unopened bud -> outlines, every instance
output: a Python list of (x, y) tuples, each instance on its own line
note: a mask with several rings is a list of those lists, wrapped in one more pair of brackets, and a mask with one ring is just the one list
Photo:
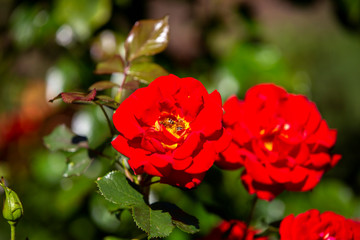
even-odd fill
[(16, 225), (19, 220), (23, 215), (23, 207), (21, 202), (17, 194), (12, 190), (5, 185), (5, 182), (3, 177), (1, 177), (1, 179), (0, 186), (4, 189), (5, 195), (5, 197), (3, 207), (3, 217), (7, 220), (10, 225)]

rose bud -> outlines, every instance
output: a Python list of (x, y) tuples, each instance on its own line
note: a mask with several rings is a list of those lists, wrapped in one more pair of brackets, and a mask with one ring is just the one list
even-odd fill
[(4, 189), (5, 195), (2, 213), (3, 211), (3, 217), (7, 220), (10, 225), (16, 225), (21, 217), (23, 216), (23, 209), (22, 204), (18, 196), (14, 191), (7, 187), (6, 186), (3, 177), (1, 179), (0, 186)]

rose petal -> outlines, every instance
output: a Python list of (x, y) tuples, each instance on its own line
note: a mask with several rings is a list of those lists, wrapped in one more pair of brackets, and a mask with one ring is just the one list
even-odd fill
[(291, 173), (289, 168), (285, 167), (281, 168), (279, 167), (275, 167), (271, 164), (267, 164), (266, 169), (267, 169), (271, 179), (278, 183), (285, 183), (290, 181), (291, 177)]
[(225, 112), (224, 113), (223, 120), (225, 125), (227, 126), (231, 126), (233, 125), (243, 117), (243, 112), (241, 108), (241, 106), (242, 102), (235, 96), (230, 96), (224, 104), (223, 107)]
[(133, 113), (134, 104), (132, 102), (130, 96), (129, 98), (123, 101), (113, 115), (113, 120), (114, 124), (117, 129), (125, 138), (130, 139), (134, 138), (143, 134), (144, 130), (139, 124)]
[(314, 188), (319, 182), (322, 176), (324, 171), (317, 171), (308, 169), (307, 172), (308, 176), (303, 187), (299, 190), (302, 191), (308, 191)]
[(200, 133), (198, 132), (192, 132), (186, 139), (181, 146), (180, 146), (174, 150), (173, 155), (175, 159), (184, 159), (190, 156), (195, 150), (198, 146), (200, 142)]
[(281, 239), (292, 240), (296, 240), (292, 238), (293, 226), (294, 218), (295, 218), (293, 214), (292, 214), (290, 215), (289, 215), (281, 221), (280, 227), (279, 230), (280, 235)]
[(316, 154), (310, 154), (310, 158), (308, 162), (309, 163), (310, 163), (312, 167), (314, 167), (318, 169), (322, 169), (320, 168), (326, 169), (329, 165), (330, 167), (331, 160), (330, 155), (327, 153), (318, 153)]
[(232, 139), (232, 135), (226, 130), (223, 127), (221, 137), (218, 139), (214, 141), (215, 147), (216, 152), (218, 153), (222, 152), (229, 146)]
[(245, 187), (251, 195), (252, 194), (256, 194), (258, 198), (268, 201), (270, 201), (274, 199), (277, 195), (283, 191), (283, 189), (280, 185), (276, 184), (270, 185), (262, 184), (255, 181), (252, 178), (245, 170), (241, 175), (241, 179)]
[(130, 156), (131, 152), (133, 149), (130, 148), (128, 144), (127, 139), (122, 136), (123, 135), (118, 135), (111, 143), (114, 148), (119, 152), (128, 157)]
[(249, 158), (244, 162), (244, 165), (248, 173), (255, 181), (265, 184), (273, 184), (274, 182), (270, 177), (268, 171), (257, 159)]
[(187, 168), (192, 164), (193, 160), (193, 158), (192, 157), (188, 157), (184, 159), (173, 159), (173, 163), (172, 166), (174, 170), (183, 170)]
[[(295, 166), (291, 173), (291, 183), (296, 184), (303, 182), (306, 179), (307, 175), (307, 169), (301, 166)], [(288, 189), (296, 189), (292, 187)]]
[(242, 167), (245, 160), (248, 156), (255, 157), (250, 152), (243, 148), (241, 148), (233, 142), (231, 142), (228, 148), (224, 151), (220, 153), (220, 159), (215, 162), (217, 166), (223, 169), (232, 170)]
[(337, 132), (336, 130), (330, 130), (327, 124), (324, 120), (322, 120), (318, 129), (313, 135), (309, 137), (308, 142), (311, 143), (319, 144), (328, 148), (331, 148), (335, 144)]
[(305, 131), (306, 135), (309, 135), (316, 131), (319, 126), (321, 122), (321, 116), (319, 112), (314, 103), (310, 102), (310, 108), (311, 106), (309, 117), (305, 126)]
[(185, 170), (186, 173), (192, 174), (196, 174), (207, 171), (213, 164), (217, 155), (214, 148), (214, 144), (210, 142), (205, 142), (202, 149), (200, 151), (197, 155), (193, 156), (193, 163), (190, 167)]
[(203, 135), (207, 137), (212, 135), (215, 131), (220, 130), (222, 127), (222, 117), (223, 113), (222, 112), (221, 101), (219, 103), (219, 96), (221, 100), (220, 94), (215, 90), (215, 91), (206, 97), (205, 96), (204, 103), (204, 107), (199, 113), (194, 121), (190, 123), (190, 128), (194, 131), (198, 131), (202, 133)]
[[(310, 102), (305, 96), (299, 95), (289, 94), (287, 100), (283, 102), (283, 103), (280, 109), (280, 113), (282, 117), (284, 117), (289, 124), (295, 123), (300, 126), (304, 126), (308, 119), (311, 111), (311, 107)], [(294, 111), (294, 109), (301, 109), (301, 111)]]
[(331, 165), (331, 167), (334, 167), (342, 157), (340, 154), (336, 154), (332, 156)]
[(174, 98), (178, 104), (181, 108), (185, 117), (190, 121), (194, 120), (198, 114), (204, 103), (203, 98), (209, 94), (206, 89), (201, 82), (193, 78), (187, 77), (189, 78), (182, 78), (179, 82), (179, 91), (174, 96)]

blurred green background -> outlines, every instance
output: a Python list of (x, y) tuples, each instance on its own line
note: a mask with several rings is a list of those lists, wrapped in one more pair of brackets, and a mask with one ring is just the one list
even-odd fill
[[(257, 205), (254, 224), (260, 228), (265, 227), (267, 223), (277, 221), (291, 213), (297, 214), (314, 207), (322, 211), (330, 210), (350, 218), (360, 218), (360, 0), (132, 0), (28, 0), (0, 0), (0, 175), (5, 177), (9, 186), (17, 192), (23, 203), (25, 214), (17, 228), (17, 239), (44, 240), (80, 240), (105, 239), (134, 238), (142, 234), (136, 227), (127, 211), (117, 214), (110, 214), (108, 210), (112, 208), (97, 192), (94, 180), (108, 171), (111, 164), (103, 159), (96, 159), (82, 177), (62, 178), (66, 165), (66, 156), (61, 153), (51, 153), (43, 146), (42, 137), (50, 133), (55, 126), (65, 122), (77, 134), (87, 136), (92, 146), (99, 146), (108, 136), (106, 123), (100, 109), (90, 106), (69, 105), (46, 102), (62, 91), (85, 90), (96, 81), (116, 78), (116, 74), (112, 76), (95, 76), (93, 72), (97, 63), (122, 50), (122, 44), (135, 21), (148, 18), (159, 18), (169, 14), (170, 32), (170, 43), (166, 51), (156, 56), (153, 60), (180, 77), (190, 76), (201, 80), (210, 91), (218, 88), (224, 100), (234, 93), (242, 98), (248, 88), (260, 82), (273, 82), (284, 87), (290, 92), (304, 94), (314, 101), (331, 128), (338, 128), (338, 139), (334, 152), (342, 154), (343, 158), (335, 168), (326, 173), (322, 181), (312, 192), (302, 193), (286, 192), (270, 203), (262, 201)], [(240, 171), (225, 172), (213, 167), (197, 190), (185, 191), (169, 186), (156, 184), (153, 189), (152, 198), (172, 202), (199, 218), (201, 231), (193, 237), (176, 230), (167, 239), (195, 239), (205, 234), (222, 219), (246, 219), (250, 206), (251, 198), (245, 191), (239, 179)], [(0, 218), (0, 240), (8, 240), (10, 235), (9, 225)]]

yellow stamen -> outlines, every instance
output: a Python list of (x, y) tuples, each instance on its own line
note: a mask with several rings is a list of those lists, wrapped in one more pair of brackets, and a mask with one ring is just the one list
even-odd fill
[(264, 146), (267, 150), (272, 151), (273, 149), (273, 142), (264, 142)]

